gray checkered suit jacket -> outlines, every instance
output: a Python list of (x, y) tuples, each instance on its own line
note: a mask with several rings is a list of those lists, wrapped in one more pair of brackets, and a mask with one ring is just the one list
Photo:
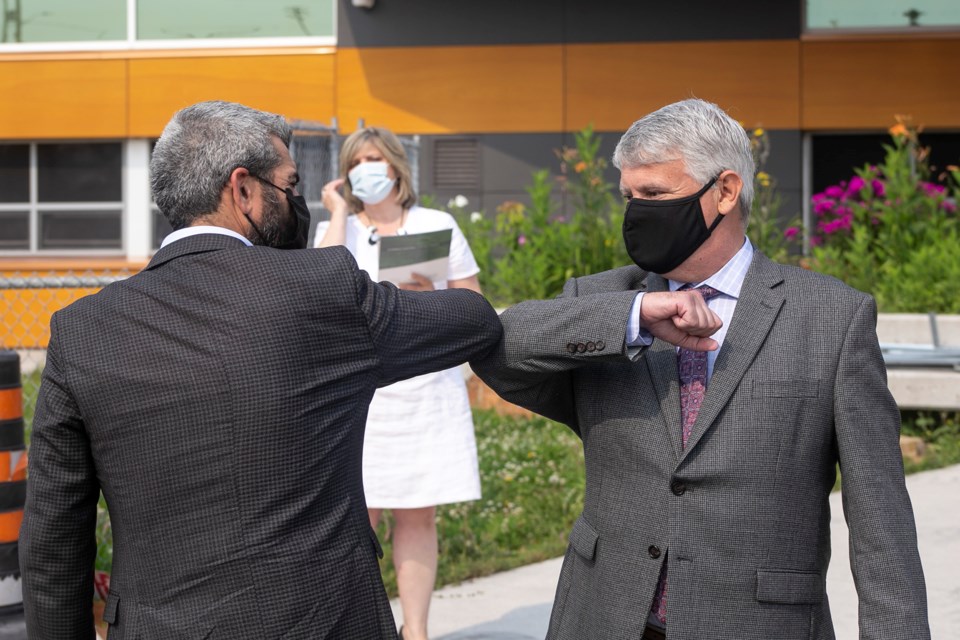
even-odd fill
[[(687, 447), (682, 450), (679, 392), (675, 347), (658, 340), (632, 361), (624, 347), (626, 319), (637, 290), (665, 291), (666, 282), (633, 266), (569, 281), (560, 300), (522, 303), (502, 314), (505, 341), (488, 359), (473, 364), (477, 373), (505, 398), (570, 426), (582, 438), (587, 466), (584, 512), (574, 526), (559, 582), (548, 637), (560, 640), (638, 640), (642, 635), (663, 561), (669, 564), (667, 629), (669, 640), (826, 640), (835, 637), (824, 585), (830, 555), (829, 496), (840, 462), (845, 513), (851, 532), (851, 560), (859, 594), (861, 638), (928, 638), (925, 590), (911, 506), (905, 488), (898, 441), (899, 413), (886, 385), (885, 371), (875, 332), (876, 311), (873, 299), (819, 274), (779, 265), (756, 253)], [(855, 616), (857, 611), (839, 611), (834, 615)]]
[(502, 331), (495, 313), (482, 297), (465, 289), (415, 294), (371, 282), (344, 248), (287, 251), (245, 246), (237, 239), (210, 234), (184, 238), (160, 250), (144, 271), (56, 313), (32, 434), (27, 500), (20, 546), (26, 614), (31, 639), (91, 638), (95, 507), (101, 487), (111, 513), (114, 547), (111, 589), (105, 612), (111, 639), (241, 638), (393, 639), (397, 634), (377, 564), (378, 543), (368, 523), (361, 478), (362, 439), (368, 404), (377, 386), (454, 365), (494, 346)]

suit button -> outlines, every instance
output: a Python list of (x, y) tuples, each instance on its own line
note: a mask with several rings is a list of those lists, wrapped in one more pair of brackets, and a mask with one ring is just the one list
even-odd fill
[(568, 343), (567, 347), (566, 347), (568, 352), (572, 354), (577, 352), (577, 345), (574, 343)]
[(648, 549), (649, 556), (654, 559), (660, 558), (661, 553), (660, 548), (652, 544)]
[(593, 342), (587, 342), (586, 345), (586, 349), (588, 352), (592, 352), (596, 351), (596, 344)]
[(584, 353), (587, 349), (586, 345), (583, 343), (579, 343), (577, 346), (577, 352), (580, 353)]
[(687, 488), (684, 482), (677, 480), (673, 480), (670, 485), (670, 488), (673, 494), (680, 496), (685, 493)]
[(598, 351), (601, 351), (605, 349), (605, 342), (601, 340), (602, 341), (597, 341), (595, 346)]

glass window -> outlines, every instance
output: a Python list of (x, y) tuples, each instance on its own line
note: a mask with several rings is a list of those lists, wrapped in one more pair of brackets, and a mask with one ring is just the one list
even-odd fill
[(90, 144), (38, 144), (38, 196), (40, 202), (97, 202), (118, 201), (122, 200), (121, 171), (122, 161), (120, 145), (115, 143), (94, 143)]
[(124, 209), (122, 179), (122, 145), (118, 143), (23, 143), (0, 145), (0, 251), (31, 252), (47, 250), (120, 250), (123, 242), (122, 230)]
[(40, 249), (121, 249), (121, 218), (120, 211), (112, 210), (101, 211), (81, 210), (71, 211), (67, 210), (46, 211), (40, 213)]
[(0, 43), (61, 42), (127, 40), (126, 0), (2, 0)]
[(0, 250), (28, 250), (30, 245), (29, 228), (29, 211), (0, 211)]
[(806, 24), (808, 29), (904, 28), (909, 27), (927, 27), (960, 25), (960, 3), (955, 0), (806, 0)]
[(195, 0), (137, 0), (137, 38), (141, 40), (278, 37), (332, 36), (334, 32), (333, 0), (301, 0), (297, 3), (270, 3), (259, 0), (206, 0), (202, 2)]
[(25, 203), (30, 201), (29, 188), (29, 145), (25, 144), (13, 145), (0, 145), (0, 203)]

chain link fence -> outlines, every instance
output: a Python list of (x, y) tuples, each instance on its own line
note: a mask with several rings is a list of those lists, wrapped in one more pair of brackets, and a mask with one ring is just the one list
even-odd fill
[(131, 271), (104, 271), (77, 273), (69, 271), (39, 273), (35, 272), (12, 272), (0, 273), (0, 297), (3, 311), (0, 317), (0, 348), (15, 351), (19, 354), (22, 374), (25, 426), (30, 428), (40, 382), (40, 374), (45, 363), (46, 349), (49, 339), (50, 319), (53, 313), (82, 297), (94, 293), (110, 283), (130, 277)]

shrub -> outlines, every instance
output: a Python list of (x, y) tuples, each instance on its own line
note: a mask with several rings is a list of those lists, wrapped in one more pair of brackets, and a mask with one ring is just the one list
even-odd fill
[(836, 276), (856, 288), (871, 294), (877, 299), (879, 310), (886, 312), (960, 312), (960, 220), (957, 215), (958, 183), (960, 172), (955, 166), (939, 176), (939, 182), (933, 181), (928, 163), (929, 150), (919, 146), (917, 130), (902, 119), (890, 130), (892, 143), (885, 146), (885, 160), (879, 166), (865, 166), (855, 171), (854, 176), (813, 196), (813, 208), (817, 221), (812, 238), (814, 244), (809, 267)]

